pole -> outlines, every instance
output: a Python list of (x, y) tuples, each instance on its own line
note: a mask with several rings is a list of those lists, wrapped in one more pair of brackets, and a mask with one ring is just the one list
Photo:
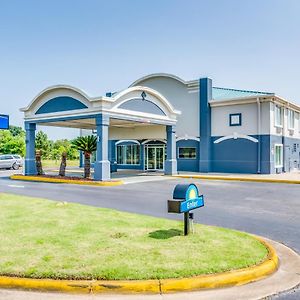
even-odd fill
[(185, 212), (184, 215), (184, 234), (185, 236), (189, 234), (189, 212)]

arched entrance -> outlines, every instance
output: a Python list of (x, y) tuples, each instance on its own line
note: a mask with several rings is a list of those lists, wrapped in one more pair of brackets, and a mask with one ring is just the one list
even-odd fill
[(166, 158), (166, 142), (163, 140), (148, 140), (144, 142), (144, 170), (147, 171), (163, 171), (164, 169), (165, 162)]

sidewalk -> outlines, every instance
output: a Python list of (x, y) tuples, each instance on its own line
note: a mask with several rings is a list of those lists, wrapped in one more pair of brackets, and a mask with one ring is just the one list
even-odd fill
[(229, 288), (207, 290), (192, 292), (162, 294), (146, 295), (140, 294), (136, 295), (132, 294), (122, 295), (105, 294), (99, 295), (75, 295), (55, 293), (27, 292), (23, 291), (9, 290), (0, 289), (0, 300), (85, 300), (98, 300), (102, 299), (113, 300), (127, 300), (131, 299), (136, 300), (142, 299), (149, 300), (179, 300), (183, 299), (190, 300), (233, 300), (252, 300), (260, 299), (289, 290), (300, 284), (300, 259), (299, 255), (289, 248), (277, 242), (266, 239), (275, 248), (280, 260), (280, 265), (278, 271), (272, 275), (264, 279), (241, 286), (236, 286)]
[(186, 172), (181, 172), (175, 177), (186, 178), (202, 179), (221, 180), (244, 181), (262, 182), (289, 183), (300, 184), (300, 171), (296, 171), (294, 172), (285, 173), (277, 174), (248, 174), (226, 173), (208, 173)]

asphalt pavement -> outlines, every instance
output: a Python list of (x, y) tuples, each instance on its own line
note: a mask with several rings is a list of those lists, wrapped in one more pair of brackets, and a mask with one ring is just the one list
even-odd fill
[[(113, 187), (98, 187), (62, 184), (53, 184), (32, 182), (12, 181), (7, 177), (12, 171), (0, 171), (0, 192), (4, 192), (45, 198), (53, 200), (74, 202), (92, 206), (112, 208), (125, 211), (175, 219), (183, 219), (180, 215), (167, 213), (167, 200), (172, 198), (174, 186), (178, 183), (184, 183), (193, 182), (197, 185), (200, 192), (205, 198), (205, 206), (195, 211), (195, 222), (231, 228), (263, 236), (282, 243), (300, 253), (300, 220), (299, 216), (300, 210), (300, 185), (290, 184), (221, 181), (211, 180), (199, 180), (179, 179), (161, 180), (138, 183), (134, 183)], [(285, 299), (292, 300), (300, 299), (300, 289), (272, 297), (276, 299)]]

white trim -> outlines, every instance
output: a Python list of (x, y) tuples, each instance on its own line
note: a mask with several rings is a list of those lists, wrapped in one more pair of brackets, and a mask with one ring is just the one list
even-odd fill
[(79, 94), (89, 102), (83, 104), (89, 104), (91, 98), (82, 90), (78, 88), (68, 85), (55, 85), (46, 88), (39, 93), (30, 103), (28, 106), (20, 109), (21, 111), (25, 112), (29, 110), (38, 102), (41, 97), (46, 95), (46, 94), (54, 91), (60, 89), (71, 91)]
[(176, 138), (176, 142), (183, 140), (194, 140), (199, 142), (200, 140), (200, 138), (195, 136), (191, 136), (185, 135), (186, 136), (181, 136)]
[(129, 142), (134, 143), (140, 145), (140, 142), (136, 140), (119, 140), (119, 141), (115, 143), (115, 146), (119, 145), (121, 143)]
[(176, 80), (185, 85), (189, 84), (188, 83), (188, 82), (175, 75), (167, 73), (154, 73), (142, 77), (134, 81), (129, 87), (135, 86), (141, 82), (151, 78), (160, 77), (165, 77), (170, 78)]
[(159, 141), (165, 144), (166, 144), (166, 141), (161, 139), (149, 139), (147, 140), (142, 142), (141, 144), (144, 145), (152, 141), (154, 142)]
[[(171, 113), (176, 115), (180, 115), (182, 113), (179, 111), (174, 109), (174, 108), (170, 102), (162, 95), (157, 91), (153, 89), (148, 87), (138, 86), (134, 86), (120, 92), (113, 96), (114, 102), (114, 106), (113, 104), (112, 109), (116, 109), (117, 108), (122, 104), (130, 100), (132, 100), (132, 97), (127, 99), (124, 99), (120, 101), (118, 101), (119, 99), (129, 93), (138, 91), (142, 92), (144, 91), (149, 94), (153, 96), (159, 101), (157, 103), (149, 99), (146, 100), (150, 101), (159, 106), (160, 109), (168, 115)], [(164, 107), (160, 105), (158, 105), (162, 103)], [(167, 109), (169, 111), (166, 111), (166, 107)]]
[(214, 141), (214, 144), (217, 144), (222, 142), (226, 140), (233, 139), (239, 139), (237, 138), (245, 139), (249, 140), (255, 143), (258, 143), (258, 140), (257, 139), (250, 136), (236, 133), (232, 134), (234, 135), (230, 135), (224, 136)]

